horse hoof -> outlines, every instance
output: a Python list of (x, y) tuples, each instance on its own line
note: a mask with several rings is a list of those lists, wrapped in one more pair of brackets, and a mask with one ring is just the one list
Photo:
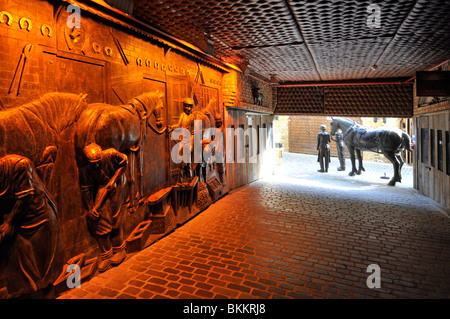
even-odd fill
[(395, 186), (396, 182), (395, 181), (391, 181), (386, 185), (391, 186)]
[(355, 176), (355, 172), (351, 172), (347, 175), (351, 176)]
[(357, 171), (356, 173), (357, 175), (361, 175), (361, 171)]

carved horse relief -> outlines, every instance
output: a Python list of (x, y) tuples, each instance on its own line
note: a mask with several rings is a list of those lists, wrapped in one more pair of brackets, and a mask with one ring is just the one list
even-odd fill
[[(132, 99), (125, 105), (116, 106), (102, 103), (96, 103), (90, 104), (80, 117), (75, 135), (75, 146), (77, 154), (81, 154), (84, 147), (92, 143), (96, 143), (103, 149), (113, 148), (129, 156), (130, 164), (129, 162), (131, 179), (130, 184), (130, 206), (134, 209), (135, 164), (137, 152), (139, 155), (139, 173), (141, 177), (143, 173), (143, 154), (142, 150), (148, 126), (159, 134), (165, 132), (164, 121), (162, 111), (164, 106), (163, 101), (164, 94), (157, 91), (142, 94)], [(143, 196), (142, 182), (136, 196), (137, 197)], [(81, 157), (76, 160), (80, 164), (84, 161)]]
[[(410, 147), (410, 138), (408, 134), (396, 128), (381, 128), (373, 129), (362, 126), (346, 118), (332, 118), (331, 127), (331, 135), (334, 135), (339, 128), (342, 129), (344, 141), (349, 150), (352, 164), (352, 170), (349, 175), (360, 174), (363, 169), (361, 151), (369, 151), (383, 154), (393, 164), (394, 170), (394, 176), (387, 185), (394, 186), (396, 182), (401, 182), (401, 169), (404, 163), (401, 152), (405, 150), (412, 151)], [(356, 171), (355, 158), (355, 151), (357, 152), (359, 161), (359, 169)]]
[(24, 105), (0, 111), (0, 261), (0, 283), (2, 294), (13, 296), (35, 293), (51, 284), (54, 269), (60, 265), (57, 261), (58, 223), (57, 208), (51, 194), (46, 190), (56, 158), (61, 136), (74, 125), (81, 113), (87, 106), (85, 94), (78, 95), (66, 93), (48, 93), (39, 99)]
[(23, 156), (31, 160), (39, 172), (46, 166), (47, 172), (40, 174), (46, 184), (49, 178), (48, 170), (55, 161), (59, 137), (63, 132), (74, 124), (87, 106), (86, 98), (86, 94), (79, 95), (67, 93), (47, 93), (39, 99), (27, 104), (2, 111), (0, 111), (0, 157), (10, 154), (15, 154)]

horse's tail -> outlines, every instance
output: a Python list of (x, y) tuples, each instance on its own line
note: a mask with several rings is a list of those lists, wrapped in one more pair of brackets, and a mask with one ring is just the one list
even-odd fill
[(411, 141), (410, 137), (407, 133), (403, 132), (402, 133), (402, 142), (403, 146), (407, 151), (412, 152), (411, 145)]

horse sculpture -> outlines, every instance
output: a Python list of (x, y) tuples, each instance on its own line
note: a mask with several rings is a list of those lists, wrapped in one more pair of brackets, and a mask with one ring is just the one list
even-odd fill
[[(54, 93), (46, 93), (41, 98), (27, 104), (12, 108), (0, 111), (0, 157), (10, 154), (14, 154), (23, 156), (31, 160), (39, 172), (40, 167), (46, 166), (51, 168), (56, 158), (58, 143), (61, 134), (75, 123), (81, 114), (87, 106), (86, 98), (88, 94)], [(48, 180), (48, 174), (46, 177), (40, 176), (44, 181), (44, 185)]]
[[(142, 178), (143, 172), (143, 154), (142, 150), (145, 137), (147, 133), (147, 126), (150, 126), (156, 133), (161, 134), (165, 131), (163, 124), (163, 98), (164, 94), (157, 91), (153, 92), (144, 93), (132, 99), (125, 105), (116, 106), (102, 103), (97, 103), (89, 104), (88, 108), (81, 114), (78, 124), (75, 136), (75, 147), (78, 154), (83, 154), (82, 150), (86, 146), (92, 143), (96, 143), (103, 149), (113, 148), (127, 155), (130, 161), (129, 165), (131, 178), (130, 183), (130, 206), (134, 208), (135, 163), (136, 153), (139, 153), (139, 173)], [(142, 182), (136, 197), (138, 198), (143, 195)], [(84, 160), (80, 155), (77, 161), (81, 167)]]
[[(396, 128), (381, 128), (371, 129), (360, 125), (346, 118), (332, 118), (331, 127), (331, 135), (334, 136), (337, 130), (342, 129), (344, 141), (348, 148), (352, 164), (352, 170), (349, 175), (361, 174), (363, 170), (361, 151), (369, 151), (383, 154), (393, 164), (394, 170), (394, 176), (387, 185), (394, 186), (396, 182), (401, 182), (401, 169), (404, 163), (401, 154), (405, 149), (411, 152), (411, 141), (408, 134)], [(358, 170), (356, 169), (355, 158), (355, 150), (359, 161), (359, 166)]]

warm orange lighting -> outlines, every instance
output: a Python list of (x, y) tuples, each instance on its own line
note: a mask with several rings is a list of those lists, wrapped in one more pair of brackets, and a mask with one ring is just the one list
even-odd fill
[[(185, 41), (168, 34), (165, 34), (164, 31), (156, 29), (153, 27), (145, 23), (134, 18), (133, 16), (119, 10), (111, 6), (103, 0), (91, 0), (92, 2), (117, 13), (143, 26), (153, 29), (158, 32), (163, 33), (165, 37), (173, 41), (174, 42), (169, 42), (165, 40), (158, 36), (151, 36), (161, 42), (166, 44), (171, 47), (184, 52), (191, 54), (195, 54), (196, 51), (200, 56), (205, 55), (205, 53), (201, 49), (194, 45)], [(221, 62), (214, 57), (208, 55), (207, 59), (217, 60), (218, 61), (208, 61), (216, 66), (224, 68), (220, 66)], [(100, 16), (103, 16), (103, 14), (96, 10), (91, 7), (90, 6), (88, 10)], [(242, 72), (240, 68), (226, 63), (226, 65), (238, 71)], [(64, 0), (70, 3), (77, 4), (77, 0)], [(121, 23), (116, 18), (110, 17), (114, 21), (117, 23)], [(80, 7), (84, 8), (87, 6), (79, 4)], [(189, 53), (188, 50), (195, 51), (190, 53)]]
[(227, 66), (237, 71), (242, 72), (242, 70), (238, 67), (235, 65), (231, 63), (225, 63)]
[[(121, 11), (111, 6), (103, 0), (92, 0), (92, 2), (96, 3), (122, 15), (127, 15), (125, 16), (130, 17), (128, 14)], [(185, 46), (189, 48), (198, 52), (204, 52), (197, 47), (183, 40), (177, 38), (176, 40)]]

